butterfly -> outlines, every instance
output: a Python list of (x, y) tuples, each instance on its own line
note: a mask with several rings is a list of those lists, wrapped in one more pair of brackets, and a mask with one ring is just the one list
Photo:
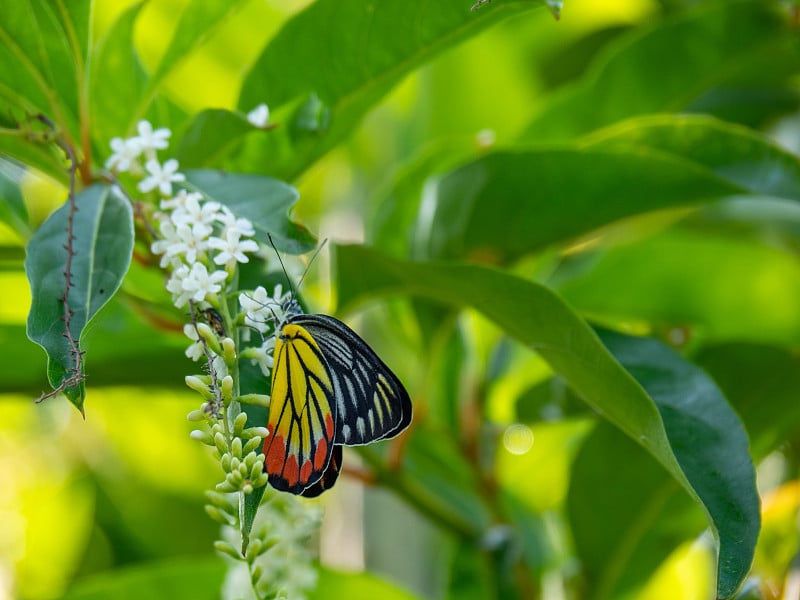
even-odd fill
[(287, 316), (277, 325), (273, 363), (269, 417), (267, 427), (269, 434), (264, 441), (265, 469), (271, 485), (276, 489), (307, 497), (315, 497), (334, 485), (342, 465), (342, 447), (362, 445), (396, 436), (409, 426), (412, 416), (411, 400), (402, 383), (361, 337), (341, 321), (325, 314), (304, 314), (295, 300), (291, 299), (285, 308)]

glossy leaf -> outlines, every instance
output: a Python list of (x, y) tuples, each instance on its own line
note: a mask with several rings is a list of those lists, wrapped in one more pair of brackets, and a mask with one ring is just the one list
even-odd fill
[[(264, 139), (264, 146), (254, 150), (249, 160), (271, 165), (271, 174), (292, 179), (349, 134), (368, 110), (407, 74), (445, 49), (495, 23), (502, 18), (548, 4), (539, 0), (526, 0), (514, 3), (498, 1), (486, 5), (472, 13), (470, 1), (411, 3), (401, 0), (390, 0), (373, 4), (355, 0), (320, 0), (312, 4), (289, 21), (269, 43), (245, 79), (239, 101), (239, 110), (246, 111), (265, 101), (283, 124), (277, 135)], [(312, 100), (318, 103), (316, 114), (328, 112), (330, 127), (298, 127), (294, 118), (303, 114), (295, 111)], [(552, 11), (558, 9), (557, 3), (549, 3)]]
[[(704, 479), (708, 473), (702, 468), (703, 455), (691, 451), (695, 442), (706, 448), (697, 438), (708, 424), (697, 418), (691, 396), (680, 396), (686, 390), (678, 386), (664, 391), (656, 389), (652, 392), (660, 402), (660, 407), (613, 357), (584, 321), (547, 288), (497, 271), (476, 266), (415, 263), (396, 261), (356, 245), (337, 248), (337, 264), (342, 306), (349, 306), (358, 297), (402, 291), (407, 294), (421, 295), (459, 306), (469, 306), (481, 312), (511, 336), (537, 351), (579, 394), (586, 402), (633, 440), (648, 450), (704, 509), (720, 543), (719, 590), (722, 597), (731, 595), (746, 574), (757, 534), (758, 508), (747, 495), (754, 484), (745, 435), (732, 411), (719, 408), (720, 426), (731, 432), (726, 451), (734, 446), (738, 450), (729, 463), (714, 461), (713, 467), (732, 471), (715, 471), (713, 480)], [(668, 365), (684, 376), (695, 376), (682, 362)], [(709, 392), (715, 406), (727, 405), (715, 389)], [(641, 366), (626, 354), (622, 358), (637, 369)], [(740, 490), (726, 486), (731, 482), (745, 486), (739, 498)], [(742, 510), (738, 516), (727, 510), (734, 505)], [(711, 484), (724, 482), (725, 486), (718, 489)], [(668, 370), (660, 376), (666, 378), (672, 374)]]
[[(70, 321), (70, 334), (80, 345), (87, 326), (98, 312), (117, 291), (130, 263), (133, 246), (133, 224), (131, 208), (127, 201), (111, 191), (110, 187), (98, 184), (79, 193), (75, 200), (78, 210), (74, 212), (72, 230), (73, 234), (72, 283), (69, 293), (69, 306), (73, 314)], [(65, 204), (45, 221), (29, 241), (25, 267), (31, 287), (32, 303), (27, 329), (29, 338), (44, 348), (48, 356), (48, 378), (52, 387), (56, 389), (75, 367), (75, 357), (66, 338), (63, 301), (65, 286), (66, 251), (68, 220), (68, 204)], [(82, 411), (84, 395), (83, 385), (68, 387), (65, 392), (70, 400)]]
[(764, 80), (765, 75), (781, 79), (796, 71), (799, 50), (792, 40), (792, 31), (787, 18), (770, 2), (747, 1), (705, 3), (675, 18), (658, 22), (649, 30), (633, 32), (601, 56), (582, 82), (556, 95), (533, 120), (525, 135), (526, 139), (537, 142), (572, 139), (592, 130), (635, 115), (680, 110), (709, 90), (726, 81), (735, 81), (739, 78), (752, 81)]
[(314, 248), (316, 243), (313, 237), (306, 229), (290, 220), (288, 214), (299, 197), (297, 190), (284, 182), (265, 176), (230, 173), (207, 170), (191, 170), (186, 173), (188, 183), (204, 194), (207, 199), (219, 202), (232, 210), (237, 216), (249, 219), (256, 230), (259, 241), (267, 244), (267, 233), (271, 235), (278, 249), (295, 254), (306, 252)]

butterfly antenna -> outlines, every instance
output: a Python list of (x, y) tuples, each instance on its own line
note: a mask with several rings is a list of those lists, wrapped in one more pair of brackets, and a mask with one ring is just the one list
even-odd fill
[(309, 271), (311, 266), (318, 255), (327, 243), (327, 237), (322, 242), (317, 248), (312, 256), (301, 277), (298, 283), (297, 288), (299, 290), (306, 276)]
[(281, 257), (275, 245), (270, 233), (267, 234), (270, 243), (274, 250), (284, 273), (289, 288), (292, 293), (292, 297), (295, 298), (297, 297), (297, 291), (292, 284), (292, 283)]

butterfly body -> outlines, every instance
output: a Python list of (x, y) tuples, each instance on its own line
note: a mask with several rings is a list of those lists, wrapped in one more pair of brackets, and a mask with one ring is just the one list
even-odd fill
[(270, 413), (267, 427), (269, 434), (264, 443), (265, 467), (271, 485), (277, 489), (306, 496), (316, 496), (332, 486), (341, 467), (341, 445), (361, 445), (395, 436), (405, 429), (411, 421), (412, 410), (409, 396), (399, 379), (363, 340), (344, 323), (328, 315), (299, 313), (294, 305), (288, 316), (278, 328), (274, 353)]

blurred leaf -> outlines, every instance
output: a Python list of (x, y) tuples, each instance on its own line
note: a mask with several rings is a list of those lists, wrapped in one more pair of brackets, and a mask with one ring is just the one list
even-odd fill
[(800, 266), (792, 255), (759, 243), (728, 237), (713, 237), (706, 231), (695, 232), (673, 229), (639, 242), (609, 249), (595, 255), (591, 270), (560, 285), (559, 290), (573, 306), (597, 319), (637, 321), (692, 328), (698, 337), (714, 340), (736, 339), (794, 345), (800, 338), (800, 307), (795, 300), (800, 293)]
[(194, 116), (187, 130), (181, 137), (176, 156), (183, 168), (202, 167), (206, 166), (211, 167), (219, 164), (221, 157), (226, 155), (239, 145), (241, 138), (250, 133), (262, 131), (250, 123), (243, 114), (222, 109), (207, 109)]
[(800, 109), (800, 92), (789, 84), (777, 83), (760, 86), (752, 84), (746, 87), (733, 85), (715, 88), (697, 98), (686, 107), (687, 112), (712, 114), (721, 119), (759, 129), (767, 125), (779, 116), (793, 113)]
[(251, 164), (271, 164), (271, 174), (289, 179), (294, 178), (348, 135), (369, 109), (407, 74), (445, 49), (479, 32), (502, 18), (548, 4), (539, 0), (510, 3), (497, 1), (471, 13), (469, 1), (439, 2), (388, 0), (377, 3), (366, 3), (359, 0), (318, 0), (289, 20), (267, 46), (243, 82), (239, 110), (246, 111), (265, 101), (277, 116), (276, 121), (288, 124), (294, 109), (314, 98), (318, 99), (317, 113), (329, 111), (330, 127), (308, 129), (285, 126), (276, 131), (281, 135), (268, 136), (250, 158)]
[(28, 220), (28, 215), (23, 196), (19, 186), (22, 177), (24, 173), (24, 169), (16, 163), (0, 157), (0, 221), (8, 225), (22, 237), (26, 238), (30, 233), (30, 226)]
[[(422, 295), (460, 306), (467, 304), (485, 315), (518, 341), (535, 349), (592, 407), (638, 443), (645, 447), (707, 512), (710, 526), (715, 530), (719, 544), (719, 596), (730, 597), (748, 571), (758, 530), (758, 500), (754, 485), (754, 470), (747, 451), (747, 438), (737, 418), (718, 391), (703, 374), (655, 341), (626, 340), (619, 336), (606, 336), (606, 343), (613, 343), (615, 352), (653, 395), (652, 400), (626, 370), (616, 361), (584, 321), (547, 288), (491, 269), (459, 264), (448, 265), (404, 262), (391, 259), (360, 246), (337, 247), (337, 272), (342, 306), (349, 306), (359, 296), (397, 292)], [(708, 424), (695, 412), (701, 407), (712, 412), (719, 421)], [(636, 345), (638, 358), (629, 354), (629, 347)], [(699, 399), (693, 396), (698, 390), (704, 393)]]
[(753, 571), (766, 579), (765, 584), (773, 589), (781, 589), (785, 583), (790, 569), (796, 570), (796, 558), (800, 545), (800, 536), (797, 525), (797, 516), (800, 509), (800, 480), (793, 479), (768, 492), (763, 494), (763, 525), (757, 548)]
[(496, 595), (490, 585), (493, 575), (486, 550), (480, 549), (474, 542), (461, 541), (457, 546), (451, 563), (449, 577), (449, 584), (446, 599), (451, 600), (481, 600), (496, 599)]
[(731, 195), (753, 193), (800, 200), (800, 165), (794, 156), (747, 129), (704, 117), (657, 116), (631, 120), (598, 133), (577, 146), (546, 147), (513, 152), (495, 152), (450, 172), (439, 180), (426, 207), (420, 210), (419, 234), (431, 257), (469, 257), (502, 263), (556, 242), (562, 243), (622, 218), (653, 211), (712, 202)]
[(236, 216), (249, 219), (256, 230), (261, 243), (267, 243), (267, 234), (271, 234), (278, 250), (296, 254), (307, 252), (315, 247), (316, 241), (305, 228), (289, 220), (288, 213), (299, 197), (297, 190), (284, 182), (265, 176), (231, 173), (209, 170), (191, 170), (186, 173), (188, 182), (209, 200), (216, 201), (230, 208)]
[(569, 139), (624, 118), (649, 113), (680, 110), (707, 91), (727, 81), (774, 79), (781, 80), (796, 72), (799, 56), (792, 29), (788, 20), (773, 3), (753, 0), (747, 1), (704, 3), (691, 11), (671, 19), (659, 21), (649, 30), (633, 32), (600, 56), (583, 81), (555, 95), (531, 123), (525, 135), (528, 140), (544, 141)]
[(644, 148), (612, 149), (543, 148), (538, 150), (493, 152), (448, 174), (439, 181), (435, 191), (435, 203), (426, 211), (427, 219), (419, 223), (420, 237), (427, 242), (427, 255), (434, 257), (465, 257), (494, 262), (505, 262), (557, 242), (565, 243), (580, 235), (620, 219), (650, 211), (704, 202), (742, 192), (740, 188), (725, 181), (704, 168), (690, 162)]
[(708, 168), (717, 176), (750, 193), (796, 200), (800, 200), (800, 167), (796, 156), (776, 145), (769, 139), (744, 127), (727, 123), (711, 117), (692, 115), (656, 115), (631, 119), (596, 132), (583, 140), (590, 147), (610, 148), (643, 147), (667, 153)]
[[(101, 308), (114, 296), (129, 266), (133, 247), (133, 220), (130, 204), (107, 186), (97, 184), (77, 194), (75, 201), (77, 209), (72, 218), (73, 251), (69, 303), (71, 312), (70, 332), (73, 339), (80, 344), (86, 327)], [(32, 237), (28, 245), (25, 268), (31, 285), (32, 303), (27, 329), (29, 338), (44, 348), (48, 356), (48, 380), (55, 390), (75, 367), (75, 359), (65, 335), (63, 299), (65, 287), (66, 250), (69, 213), (69, 201), (47, 219)], [(82, 383), (64, 389), (70, 401), (83, 412), (84, 389)]]
[(97, 43), (90, 65), (90, 108), (92, 116), (92, 136), (103, 149), (107, 148), (110, 140), (117, 136), (123, 137), (132, 133), (135, 103), (141, 100), (145, 92), (147, 75), (142, 65), (133, 41), (134, 29), (141, 10), (144, 5), (144, 1), (133, 4), (123, 12)]
[(712, 376), (742, 419), (750, 436), (753, 456), (758, 462), (800, 431), (800, 404), (797, 400), (800, 395), (800, 359), (794, 347), (780, 348), (759, 344), (749, 344), (740, 341), (702, 347), (693, 359)]
[(165, 76), (171, 72), (195, 50), (209, 39), (217, 28), (235, 11), (243, 4), (242, 0), (191, 0), (184, 8), (174, 30), (173, 36), (158, 65), (148, 83), (148, 89), (150, 93), (160, 85)]
[(163, 561), (142, 566), (131, 567), (89, 577), (79, 582), (64, 596), (62, 600), (138, 600), (144, 598), (168, 598), (172, 600), (215, 600), (219, 598), (225, 570), (224, 562), (217, 557), (205, 557)]
[(309, 600), (330, 600), (338, 598), (346, 598), (350, 600), (373, 600), (377, 598), (384, 600), (415, 600), (417, 597), (404, 590), (369, 573), (349, 573), (321, 567), (319, 571), (319, 577), (316, 587), (309, 595)]

